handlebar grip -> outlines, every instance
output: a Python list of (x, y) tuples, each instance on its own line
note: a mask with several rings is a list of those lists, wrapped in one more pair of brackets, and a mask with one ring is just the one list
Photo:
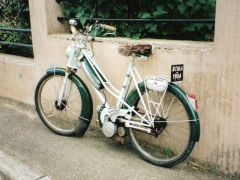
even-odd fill
[(99, 24), (100, 27), (104, 29), (112, 31), (116, 31), (116, 27), (109, 25), (103, 24)]
[(70, 31), (71, 29), (72, 34), (77, 34), (77, 30), (75, 26), (70, 26)]
[(78, 30), (76, 28), (77, 24), (78, 24), (76, 20), (74, 19), (70, 19), (69, 21), (70, 29), (73, 34), (77, 34)]

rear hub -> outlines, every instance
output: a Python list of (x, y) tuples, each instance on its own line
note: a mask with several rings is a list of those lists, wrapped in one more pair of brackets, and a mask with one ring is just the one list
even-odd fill
[(159, 133), (160, 135), (167, 126), (167, 123), (165, 118), (160, 117), (156, 117), (154, 121), (154, 129), (153, 127), (152, 131), (157, 138), (159, 135)]

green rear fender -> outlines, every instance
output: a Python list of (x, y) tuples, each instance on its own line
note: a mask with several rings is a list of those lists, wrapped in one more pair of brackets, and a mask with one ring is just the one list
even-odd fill
[[(93, 112), (93, 104), (91, 95), (87, 87), (83, 81), (73, 72), (71, 72), (69, 76), (69, 78), (75, 82), (79, 90), (82, 101), (82, 108), (77, 126), (76, 130), (76, 134), (79, 135), (84, 135), (91, 121)], [(59, 68), (50, 68), (52, 69), (48, 69), (47, 72), (48, 74), (65, 75), (65, 69)]]
[[(199, 141), (200, 135), (200, 124), (198, 114), (193, 108), (188, 99), (185, 92), (178, 86), (172, 83), (169, 83), (168, 87), (168, 91), (169, 91), (178, 97), (183, 104), (187, 111), (188, 115), (189, 116), (191, 120), (196, 120), (191, 122), (192, 131), (191, 136), (194, 141)], [(134, 88), (128, 95), (126, 99), (126, 101), (131, 107), (134, 106), (136, 101), (138, 100), (139, 96), (136, 88)], [(138, 88), (139, 87), (141, 93), (144, 93), (145, 91), (145, 87), (143, 82), (142, 82), (138, 84)]]

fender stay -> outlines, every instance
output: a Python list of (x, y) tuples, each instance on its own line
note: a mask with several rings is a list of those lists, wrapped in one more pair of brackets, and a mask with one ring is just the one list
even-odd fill
[[(191, 123), (190, 123), (193, 129), (191, 136), (194, 141), (199, 141), (200, 135), (200, 124), (198, 114), (192, 107), (186, 96), (185, 92), (178, 86), (173, 83), (169, 83), (168, 88), (168, 90), (178, 97), (183, 104), (187, 111), (187, 113), (191, 120), (195, 120), (196, 121), (191, 121)], [(134, 104), (137, 100), (139, 97), (138, 93), (136, 88), (134, 88), (128, 95), (125, 100), (130, 106), (134, 106), (136, 104)], [(140, 92), (144, 94), (145, 90), (144, 82), (142, 82), (138, 84), (138, 85)]]

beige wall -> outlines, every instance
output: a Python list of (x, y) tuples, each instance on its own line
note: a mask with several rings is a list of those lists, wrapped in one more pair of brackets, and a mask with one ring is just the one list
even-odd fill
[[(196, 146), (192, 155), (196, 159), (218, 165), (222, 171), (233, 173), (240, 173), (240, 133), (239, 129), (240, 125), (240, 120), (238, 114), (240, 99), (240, 84), (238, 80), (238, 73), (240, 62), (240, 53), (239, 49), (240, 45), (240, 0), (231, 0), (230, 4), (228, 0), (217, 0), (216, 29), (214, 43), (182, 41), (150, 40), (143, 40), (152, 43), (156, 46), (156, 50), (153, 56), (146, 62), (142, 62), (138, 63), (138, 67), (142, 74), (156, 74), (161, 73), (169, 75), (171, 64), (181, 63), (185, 63), (185, 80), (182, 85), (186, 91), (192, 92), (196, 94), (199, 100), (199, 113), (201, 121), (201, 137), (200, 141)], [(52, 66), (64, 66), (65, 62), (65, 49), (71, 42), (66, 40), (66, 36), (60, 35), (55, 33), (67, 32), (65, 28), (61, 23), (56, 21), (56, 16), (60, 14), (59, 6), (53, 1), (43, 0), (39, 1), (29, 0), (30, 4), (32, 31), (35, 59), (20, 58), (0, 54), (0, 81), (1, 83), (0, 96), (10, 97), (32, 105), (34, 102), (33, 97), (35, 85), (40, 77), (45, 73), (46, 69)], [(93, 47), (97, 61), (112, 81), (119, 87), (124, 73), (128, 63), (128, 58), (120, 56), (117, 52), (118, 45), (124, 43), (136, 43), (136, 41), (125, 39), (106, 39), (101, 43), (94, 43)]]

